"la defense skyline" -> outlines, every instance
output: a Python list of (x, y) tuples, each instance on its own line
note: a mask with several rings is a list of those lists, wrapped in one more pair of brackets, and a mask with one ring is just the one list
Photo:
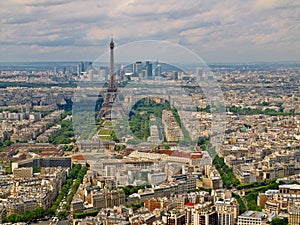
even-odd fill
[[(94, 62), (103, 57), (103, 55), (110, 54), (104, 47), (100, 50), (101, 54), (99, 54), (99, 47), (95, 47), (97, 53), (91, 54), (87, 56), (84, 56), (80, 54), (76, 54), (77, 58), (70, 57), (66, 57), (62, 59), (58, 57), (50, 57), (45, 59), (41, 58), (25, 59), (21, 59), (17, 58), (16, 60), (12, 59), (1, 59), (1, 54), (0, 55), (0, 65), (8, 65), (16, 63), (16, 64), (23, 63), (57, 63), (61, 64), (68, 63), (76, 63), (81, 62), (86, 63), (90, 63), (90, 66)], [(180, 46), (190, 51), (194, 54), (201, 58), (205, 63), (209, 65), (214, 64), (269, 64), (294, 64), (300, 63), (300, 60), (295, 57), (291, 59), (255, 59), (245, 60), (241, 58), (237, 60), (226, 60), (227, 56), (221, 59), (217, 59), (217, 56), (212, 59), (207, 59), (206, 55), (197, 52), (192, 49), (194, 48), (188, 48), (184, 45), (179, 44), (166, 41), (168, 43)], [(144, 42), (143, 41), (137, 41), (125, 43), (120, 44), (119, 47), (124, 47), (124, 46), (140, 42)], [(131, 59), (124, 59), (117, 64), (132, 63)], [(190, 63), (183, 58), (182, 61), (183, 64), (188, 64)], [(152, 40), (159, 42), (165, 42), (165, 40)], [(106, 63), (105, 58), (102, 63)], [(141, 53), (141, 59), (143, 56)], [(155, 61), (154, 59), (149, 61)]]
[[(164, 41), (179, 45), (183, 47), (188, 49), (201, 58), (208, 64), (226, 64), (245, 63), (243, 64), (252, 63), (299, 63), (300, 59), (299, 54), (290, 54), (290, 56), (286, 56), (278, 53), (277, 57), (270, 52), (266, 51), (256, 53), (252, 53), (253, 49), (236, 49), (233, 51), (227, 51), (227, 49), (224, 53), (222, 48), (218, 49), (210, 49), (207, 46), (204, 51), (197, 43), (187, 45), (183, 43), (170, 41), (167, 39), (156, 39), (146, 38), (143, 40), (138, 39), (127, 42), (128, 39), (121, 40), (123, 39), (119, 38), (120, 42), (117, 46), (121, 46), (136, 42), (141, 42), (151, 40), (160, 41)], [(69, 50), (68, 52), (64, 51), (64, 48), (57, 50), (60, 54), (49, 54), (45, 53), (40, 57), (32, 51), (25, 52), (30, 55), (26, 55), (17, 54), (12, 57), (7, 57), (9, 52), (6, 52), (4, 48), (3, 49), (2, 54), (0, 54), (0, 63), (25, 62), (68, 62), (89, 61), (93, 61), (106, 52), (107, 52), (106, 48), (105, 41), (101, 40), (101, 41), (94, 44), (85, 48), (90, 50), (87, 52), (83, 51), (79, 51), (73, 54), (69, 53), (73, 50)], [(293, 49), (300, 49), (296, 44)], [(277, 48), (277, 46), (271, 46), (270, 50), (271, 48)], [(239, 57), (231, 57), (237, 55), (238, 52)], [(78, 49), (75, 45), (73, 49)], [(251, 55), (251, 58), (246, 56)], [(290, 45), (289, 48), (293, 48)], [(40, 49), (37, 46), (36, 49)], [(276, 50), (279, 52), (281, 50)]]
[[(135, 40), (131, 42), (126, 42), (126, 40), (119, 39), (118, 47), (124, 47), (128, 45), (133, 45), (136, 43), (141, 43), (145, 42), (145, 46), (147, 47), (147, 42), (151, 41), (159, 43), (160, 42), (165, 42), (166, 44), (179, 46), (184, 49), (190, 52), (200, 58), (204, 63), (211, 64), (274, 64), (283, 64), (300, 63), (300, 59), (297, 59), (297, 56), (289, 59), (281, 59), (277, 58), (269, 59), (265, 58), (261, 59), (257, 59), (245, 60), (241, 58), (237, 60), (226, 60), (229, 58), (226, 56), (222, 58), (215, 57), (207, 60), (207, 54), (201, 51), (196, 51), (193, 49), (198, 47), (197, 43), (189, 47), (183, 44), (162, 39), (155, 39)], [(18, 63), (75, 63), (79, 62), (92, 65), (92, 62), (95, 62), (102, 58), (104, 55), (108, 54), (107, 48), (103, 46), (103, 40), (94, 45), (93, 50), (88, 55), (84, 55), (80, 53), (76, 55), (76, 60), (72, 57), (67, 57), (63, 58), (57, 57), (51, 57), (46, 59), (40, 58), (29, 60), (27, 56), (25, 60), (16, 59), (8, 60), (1, 60), (1, 53), (0, 56), (0, 66), (9, 63), (9, 64)], [(126, 58), (118, 62), (121, 64), (128, 63), (132, 63), (131, 59), (126, 60)], [(190, 62), (185, 60), (183, 56), (182, 61), (183, 64), (187, 64)], [(139, 51), (140, 57), (144, 58), (143, 51)], [(208, 52), (214, 54), (219, 51), (213, 50)], [(175, 52), (171, 53), (169, 50), (170, 59)], [(104, 58), (103, 62), (104, 64), (106, 60)], [(144, 51), (146, 52), (150, 50), (149, 49)], [(151, 61), (156, 61), (154, 60), (148, 60)], [(223, 49), (218, 49), (221, 51)], [(244, 53), (247, 55), (247, 52)], [(111, 37), (113, 36), (111, 33)], [(115, 40), (113, 43), (115, 44)]]

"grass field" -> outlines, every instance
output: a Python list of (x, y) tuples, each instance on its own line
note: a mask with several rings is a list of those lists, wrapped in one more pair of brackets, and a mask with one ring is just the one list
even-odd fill
[(100, 136), (110, 136), (111, 135), (113, 131), (109, 129), (101, 129), (98, 134)]
[(114, 139), (110, 136), (100, 136), (98, 137), (102, 140), (112, 140)]
[(104, 124), (102, 124), (106, 127), (112, 127), (114, 125), (112, 121), (104, 121)]
[(113, 135), (113, 130), (109, 129), (101, 129), (98, 133), (99, 138), (102, 140), (113, 140), (112, 133)]

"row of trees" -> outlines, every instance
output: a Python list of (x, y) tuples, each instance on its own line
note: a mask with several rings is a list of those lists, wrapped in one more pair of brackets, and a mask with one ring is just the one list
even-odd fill
[(261, 207), (260, 208), (257, 204), (257, 199), (259, 192), (256, 191), (252, 191), (248, 193), (245, 197), (245, 198), (247, 201), (247, 203), (249, 210), (260, 211), (262, 210)]
[(75, 147), (72, 145), (63, 145), (62, 150), (65, 151), (73, 151), (71, 150)]
[(265, 180), (257, 182), (255, 182), (247, 184), (241, 184), (237, 186), (237, 189), (240, 190), (244, 190), (245, 194), (245, 198), (247, 202), (247, 205), (250, 210), (261, 211), (261, 209), (258, 205), (257, 207), (257, 198), (259, 194), (260, 193), (264, 192), (270, 189), (278, 189), (279, 185), (283, 183), (280, 182), (276, 183), (276, 179), (273, 179), (269, 180)]
[(114, 151), (117, 152), (123, 151), (126, 147), (125, 145), (120, 145), (122, 146), (118, 145), (115, 145)]
[(232, 170), (225, 164), (224, 159), (225, 158), (219, 157), (217, 154), (213, 161), (213, 163), (216, 167), (220, 174), (225, 187), (229, 188), (233, 185), (236, 186), (240, 185), (240, 181), (236, 178)]
[[(277, 183), (276, 180), (276, 179), (266, 181), (258, 182), (253, 183), (255, 188), (245, 190), (245, 197), (247, 201), (249, 209), (252, 210), (261, 211), (261, 209), (258, 205), (257, 207), (257, 201), (256, 201), (259, 194), (260, 193), (262, 193), (270, 189), (278, 189), (278, 188), (281, 183)], [(261, 186), (258, 185), (261, 183)]]
[(174, 116), (174, 117), (179, 125), (183, 133), (184, 137), (183, 143), (184, 142), (185, 142), (189, 144), (193, 141), (192, 140), (189, 135), (189, 133), (186, 129), (182, 123), (179, 115), (177, 110), (174, 108), (172, 108), (172, 112)]
[(8, 167), (5, 168), (6, 175), (7, 174), (12, 174), (13, 173), (12, 170), (12, 163), (10, 162)]
[(139, 203), (126, 204), (124, 205), (128, 208), (131, 208), (135, 211), (140, 208), (144, 206), (144, 202), (141, 202)]
[(43, 83), (37, 83), (19, 82), (1, 82), (0, 84), (0, 88), (15, 87), (20, 87), (37, 88), (46, 87), (50, 88), (54, 86), (63, 87), (77, 87), (77, 84), (75, 82), (61, 83), (57, 84)]
[(130, 186), (126, 186), (122, 187), (122, 188), (124, 192), (126, 197), (127, 197), (132, 194), (135, 193), (139, 192), (138, 191), (138, 190), (143, 189), (147, 186), (146, 185), (134, 186), (128, 185)]
[(47, 111), (41, 110), (33, 110), (33, 109), (29, 111), (32, 113), (41, 113), (42, 117), (44, 117), (52, 113), (54, 110), (45, 110)]
[(283, 219), (279, 218), (275, 218), (271, 221), (271, 225), (288, 225), (288, 218), (281, 218)]
[[(58, 212), (57, 216), (61, 219), (65, 218), (68, 214), (68, 212), (70, 209), (70, 205), (73, 199), (74, 195), (75, 195), (80, 184), (82, 183), (84, 176), (86, 173), (88, 169), (88, 166), (83, 166), (79, 171), (76, 176), (77, 177), (75, 181), (72, 186), (71, 190), (66, 199), (66, 203), (62, 206), (62, 210)], [(73, 176), (76, 174), (72, 174), (74, 180), (75, 177)]]
[(247, 212), (247, 209), (242, 199), (238, 194), (232, 193), (233, 196), (237, 201), (239, 205), (239, 213), (241, 214), (245, 212), (246, 210)]
[(265, 186), (276, 183), (276, 179), (271, 179), (269, 180), (263, 180), (258, 182), (254, 182), (247, 184), (241, 184), (237, 186), (238, 191), (239, 190), (246, 189), (250, 189), (252, 188)]
[(197, 107), (197, 111), (200, 112), (212, 113), (211, 112), (210, 105), (208, 105), (204, 108), (201, 108)]
[(141, 140), (148, 140), (146, 139), (150, 136), (149, 121), (150, 115), (151, 114), (147, 113), (142, 114), (138, 112), (131, 115), (133, 116), (130, 117), (130, 121), (129, 123), (131, 130), (135, 136)]
[(66, 117), (72, 115), (72, 105), (73, 105), (72, 101), (67, 99), (67, 104), (63, 105), (61, 105), (60, 104), (59, 109), (64, 110), (66, 111), (61, 115), (61, 120), (57, 123), (52, 123), (48, 124), (48, 129), (52, 126), (57, 125), (55, 124), (61, 125), (61, 129), (56, 132), (49, 137), (49, 142), (56, 145), (57, 144), (68, 144), (74, 141), (75, 140), (70, 138), (74, 137), (73, 126), (72, 121), (68, 120), (64, 120)]
[(26, 222), (35, 220), (39, 218), (41, 218), (45, 216), (45, 210), (41, 207), (37, 207), (37, 208), (33, 210), (29, 210), (27, 211), (23, 214), (18, 214), (14, 213), (9, 216), (5, 219), (5, 221), (11, 223)]
[(281, 116), (295, 115), (295, 113), (291, 113), (283, 112), (283, 108), (281, 108), (281, 110), (279, 112), (274, 109), (264, 109), (266, 110), (258, 109), (253, 109), (248, 107), (244, 108), (233, 106), (229, 108), (229, 111), (236, 114), (245, 115), (252, 115), (263, 114), (272, 116), (276, 116), (283, 115)]
[(0, 111), (1, 114), (3, 111), (7, 111), (11, 113), (18, 113), (18, 109), (5, 108), (1, 108)]
[(133, 107), (132, 110), (129, 114), (129, 122), (130, 128), (136, 138), (138, 138), (141, 140), (147, 140), (147, 139), (150, 135), (150, 115), (153, 115), (158, 118), (162, 118), (162, 111), (165, 110), (171, 110), (182, 131), (184, 136), (184, 141), (183, 139), (182, 143), (186, 143), (185, 142), (190, 144), (192, 140), (191, 139), (188, 132), (181, 122), (180, 116), (175, 108), (171, 107), (169, 102), (167, 101), (166, 101), (162, 103), (158, 103), (151, 99), (147, 98), (139, 100)]
[(9, 140), (5, 140), (2, 144), (0, 141), (0, 152), (4, 149), (12, 144), (13, 142)]
[(58, 109), (63, 110), (66, 112), (62, 115), (62, 118), (65, 118), (67, 115), (71, 115), (72, 113), (72, 109), (73, 103), (71, 99), (65, 99), (66, 103), (67, 104), (58, 105)]
[[(256, 182), (248, 184), (240, 184), (239, 180), (235, 177), (233, 171), (224, 163), (224, 159), (222, 157), (216, 156), (213, 162), (220, 174), (222, 178), (225, 187), (229, 188), (233, 185), (235, 185), (239, 191), (245, 189), (245, 200), (247, 201), (247, 205), (249, 210), (261, 211), (261, 209), (257, 204), (257, 198), (259, 194), (259, 193), (264, 192), (269, 189), (277, 189), (279, 184), (277, 182), (276, 184), (276, 179), (260, 181), (261, 182)], [(237, 195), (235, 194), (234, 196), (237, 200), (240, 205), (240, 211), (242, 212), (246, 211), (246, 207), (244, 203), (241, 198)]]
[(78, 174), (81, 169), (81, 165), (79, 164), (75, 164), (77, 165), (73, 165), (72, 169), (67, 180), (66, 184), (63, 185), (59, 194), (56, 199), (52, 204), (51, 208), (48, 211), (49, 216), (54, 216), (58, 208), (60, 203), (64, 197), (64, 195), (65, 197), (72, 186), (73, 182), (73, 178), (74, 180), (76, 178)]
[(50, 136), (49, 141), (51, 143), (56, 145), (59, 144), (68, 144), (75, 141), (73, 140), (74, 134), (72, 121), (66, 120), (61, 120), (63, 121), (59, 121), (58, 124), (61, 125), (61, 129), (56, 132)]
[[(66, 200), (67, 203), (63, 206), (63, 210), (58, 213), (57, 215), (59, 218), (63, 218), (67, 216), (67, 210), (69, 210), (71, 202), (80, 184), (83, 180), (83, 178), (86, 173), (88, 169), (88, 165), (83, 167), (79, 164), (75, 164), (77, 165), (73, 165), (73, 167), (71, 171), (67, 180), (66, 184), (63, 185), (59, 194), (56, 199), (52, 204), (51, 208), (47, 211), (48, 216), (53, 216), (55, 215), (60, 203), (67, 194), (70, 189), (71, 188), (72, 188)], [(12, 214), (8, 217), (6, 218), (6, 222), (16, 223), (19, 222), (26, 222), (40, 218), (44, 217), (46, 215), (45, 211), (42, 207), (38, 207), (34, 210), (27, 211), (23, 214)], [(73, 179), (75, 179), (76, 177), (76, 180), (73, 185)]]
[(79, 219), (84, 218), (88, 216), (92, 216), (93, 217), (97, 215), (99, 211), (100, 210), (94, 210), (92, 211), (82, 212), (78, 213), (74, 213), (73, 217), (75, 218), (73, 219)]
[(164, 109), (168, 110), (172, 110), (168, 101), (166, 101), (163, 103), (158, 103), (151, 99), (147, 98), (139, 100), (132, 108), (132, 110), (129, 114), (129, 122), (130, 128), (135, 137), (136, 137), (142, 140), (147, 140), (147, 139), (150, 135), (150, 130), (149, 126), (150, 116), (152, 113), (156, 117), (161, 118), (162, 116), (162, 112)]
[(210, 138), (208, 137), (200, 137), (199, 136), (197, 145), (201, 147), (200, 148), (204, 151), (205, 151), (209, 148), (210, 142)]

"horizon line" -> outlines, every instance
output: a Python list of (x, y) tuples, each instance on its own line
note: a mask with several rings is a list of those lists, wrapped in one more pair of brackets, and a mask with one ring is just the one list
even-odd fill
[[(259, 64), (264, 63), (268, 64), (272, 63), (274, 64), (287, 63), (300, 63), (300, 60), (278, 60), (270, 61), (266, 60), (266, 61), (261, 60), (261, 61), (218, 61), (209, 61), (204, 63), (211, 64)], [(8, 63), (68, 63), (87, 62), (95, 62), (95, 60), (67, 60), (65, 61), (61, 60), (57, 61), (45, 60), (32, 60), (30, 61), (0, 61), (1, 64)], [(128, 61), (124, 61), (120, 62), (117, 62), (117, 64), (120, 63), (128, 63)], [(183, 62), (184, 64), (188, 64), (188, 62)], [(103, 61), (104, 64), (107, 61)]]

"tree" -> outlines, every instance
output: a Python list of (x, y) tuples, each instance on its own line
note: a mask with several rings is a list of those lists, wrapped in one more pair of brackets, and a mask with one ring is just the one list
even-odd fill
[(204, 108), (201, 108), (197, 107), (197, 111), (200, 112), (205, 112), (210, 113), (211, 112), (210, 105), (208, 105)]
[(9, 140), (5, 140), (3, 143), (3, 146), (10, 146), (13, 142)]
[(50, 217), (55, 215), (55, 211), (56, 211), (53, 205), (52, 206), (48, 211), (47, 214), (48, 212), (48, 216), (50, 216)]
[(263, 101), (262, 104), (262, 106), (269, 106), (271, 104), (269, 102)]
[(220, 174), (223, 182), (224, 184), (227, 188), (231, 187), (232, 184), (236, 186), (240, 184), (240, 182), (235, 176), (232, 170), (225, 164), (224, 159), (224, 158), (217, 156), (216, 156), (213, 161), (213, 163), (216, 167)]
[(6, 174), (12, 174), (12, 164), (10, 164), (10, 166), (6, 168), (5, 167)]
[(88, 216), (96, 216), (98, 214), (99, 210), (93, 210), (95, 211), (91, 211), (79, 213), (74, 213), (74, 218), (77, 219), (84, 218)]
[(67, 215), (68, 215), (66, 210), (63, 210), (58, 213), (58, 217), (59, 219), (63, 219), (67, 217)]
[(271, 225), (288, 225), (288, 219), (286, 218), (282, 219), (278, 218), (274, 218), (271, 223)]
[(26, 214), (12, 214), (6, 218), (6, 222), (16, 223), (19, 222), (26, 222), (31, 220), (40, 218), (44, 217), (45, 213), (45, 210), (41, 207), (37, 207), (37, 208), (33, 210), (29, 210), (24, 213)]
[(237, 201), (239, 205), (239, 212), (240, 214), (245, 212), (246, 210), (247, 212), (247, 209), (243, 201), (239, 195), (234, 193), (232, 193), (233, 196)]
[(41, 169), (41, 167), (33, 167), (33, 173), (40, 173)]

